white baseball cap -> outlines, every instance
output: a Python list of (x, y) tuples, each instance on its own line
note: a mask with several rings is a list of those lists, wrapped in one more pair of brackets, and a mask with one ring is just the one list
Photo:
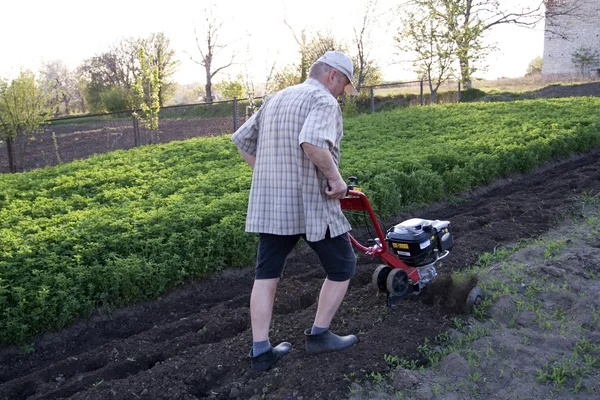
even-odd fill
[(338, 70), (344, 74), (348, 78), (350, 82), (345, 88), (345, 93), (352, 95), (358, 95), (358, 91), (352, 82), (353, 80), (353, 74), (354, 68), (353, 64), (351, 60), (347, 55), (342, 52), (338, 51), (328, 51), (320, 57), (316, 62), (321, 62), (326, 64)]

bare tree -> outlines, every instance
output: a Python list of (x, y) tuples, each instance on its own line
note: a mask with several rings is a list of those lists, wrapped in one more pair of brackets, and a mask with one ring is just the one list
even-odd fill
[(401, 26), (403, 27), (395, 38), (398, 48), (403, 51), (411, 52), (416, 55), (413, 64), (418, 75), (428, 81), (432, 103), (437, 103), (437, 92), (442, 83), (448, 80), (453, 74), (453, 65), (455, 61), (455, 41), (442, 22), (434, 14), (431, 9), (424, 8), (414, 11), (408, 12)]
[(60, 60), (54, 60), (43, 64), (40, 72), (41, 82), (41, 87), (48, 102), (48, 107), (53, 110), (54, 117), (56, 117), (62, 114), (70, 114), (73, 108), (78, 108), (82, 112), (80, 100), (82, 96), (78, 85), (76, 73), (70, 70), (66, 64)]
[(284, 23), (290, 30), (299, 48), (300, 62), (297, 67), (299, 73), (297, 79), (293, 79), (296, 75), (293, 71), (295, 67), (286, 66), (284, 69), (276, 74), (274, 80), (283, 83), (290, 83), (295, 84), (304, 82), (307, 79), (309, 67), (321, 56), (326, 52), (333, 50), (342, 51), (348, 53), (348, 48), (344, 43), (340, 41), (329, 31), (317, 31), (309, 40), (309, 35), (304, 28), (298, 36), (291, 25), (284, 19)]
[(228, 45), (220, 43), (219, 35), (223, 26), (223, 22), (213, 15), (212, 9), (206, 12), (206, 18), (205, 35), (202, 42), (198, 36), (196, 29), (194, 28), (195, 39), (200, 56), (200, 60), (196, 60), (190, 56), (191, 60), (204, 67), (206, 76), (206, 102), (211, 104), (213, 100), (212, 89), (212, 80), (215, 75), (222, 70), (231, 66), (234, 60), (234, 54), (232, 54), (229, 63), (215, 68), (215, 61), (218, 56)]
[[(455, 49), (460, 67), (461, 80), (466, 88), (470, 88), (472, 84), (472, 76), (478, 69), (475, 65), (479, 60), (483, 60), (493, 46), (485, 45), (482, 40), (484, 33), (496, 26), (503, 24), (510, 24), (533, 28), (545, 18), (560, 15), (575, 15), (585, 0), (573, 0), (568, 2), (561, 0), (549, 0), (537, 1), (531, 6), (520, 6), (510, 9), (506, 2), (501, 2), (497, 0), (412, 0), (407, 5), (415, 5), (427, 8), (434, 17), (445, 24), (456, 45)], [(560, 31), (558, 26), (548, 28)]]
[[(299, 78), (296, 84), (303, 82), (307, 79), (308, 73), (308, 69), (310, 65), (306, 58), (307, 58), (305, 50), (307, 46), (307, 36), (305, 28), (302, 30), (298, 36), (292, 27), (284, 17), (284, 23), (290, 30), (300, 50), (300, 60), (299, 69), (300, 73)], [(289, 76), (289, 71), (284, 75)], [(290, 69), (286, 67), (286, 69)]]
[(378, 18), (375, 14), (376, 10), (377, 10), (378, 0), (370, 0), (365, 6), (361, 25), (359, 29), (354, 28), (354, 39), (353, 41), (357, 51), (357, 65), (358, 77), (356, 80), (356, 87), (359, 91), (367, 79), (370, 75), (375, 75), (378, 69), (374, 61), (370, 57), (370, 47), (372, 46), (371, 37), (372, 29), (377, 23)]

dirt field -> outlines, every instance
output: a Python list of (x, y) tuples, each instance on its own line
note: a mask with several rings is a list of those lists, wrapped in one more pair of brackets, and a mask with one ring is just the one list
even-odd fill
[[(111, 120), (100, 122), (89, 122), (46, 127), (43, 132), (26, 141), (20, 139), (16, 141), (16, 162), (18, 171), (24, 171), (58, 164), (60, 162), (70, 162), (74, 160), (87, 158), (95, 154), (100, 154), (116, 150), (126, 150), (134, 147), (134, 134), (132, 120)], [(233, 132), (233, 117), (221, 117), (219, 118), (204, 118), (168, 119), (160, 120), (159, 131), (148, 131), (140, 121), (139, 127), (140, 133), (140, 145), (156, 143), (165, 143), (176, 140), (183, 140), (195, 137), (220, 135)], [(3, 142), (0, 148), (0, 173), (9, 171), (6, 146)]]
[[(389, 368), (384, 360), (385, 354), (411, 359), (425, 338), (431, 338), (450, 328), (455, 311), (441, 295), (428, 302), (425, 296), (405, 300), (390, 310), (385, 307), (385, 298), (376, 294), (371, 285), (371, 275), (376, 266), (370, 258), (360, 257), (358, 270), (345, 301), (333, 323), (332, 330), (341, 334), (356, 333), (361, 340), (357, 345), (343, 352), (310, 357), (303, 350), (303, 330), (311, 326), (323, 274), (315, 257), (302, 247), (289, 262), (278, 293), (271, 336), (273, 342), (290, 341), (295, 348), (267, 374), (250, 371), (248, 356), (251, 340), (248, 305), (252, 281), (252, 268), (228, 272), (213, 279), (188, 285), (156, 301), (110, 312), (101, 309), (92, 320), (79, 322), (69, 329), (41, 337), (25, 348), (4, 348), (0, 350), (0, 399), (217, 399), (347, 399), (352, 381), (347, 377), (362, 378), (373, 372), (385, 373)], [(454, 204), (440, 204), (385, 222), (387, 226), (413, 216), (451, 220), (455, 238), (454, 250), (440, 270), (460, 269), (473, 263), (481, 253), (547, 231), (572, 210), (580, 194), (600, 191), (600, 150), (558, 165), (549, 166), (535, 174), (498, 183), (495, 188), (483, 189)]]

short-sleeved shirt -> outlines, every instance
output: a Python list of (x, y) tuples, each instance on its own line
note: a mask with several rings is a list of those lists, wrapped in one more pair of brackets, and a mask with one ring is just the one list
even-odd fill
[(312, 78), (303, 83), (287, 88), (271, 96), (261, 108), (234, 133), (232, 140), (240, 149), (256, 157), (250, 194), (246, 224), (246, 232), (265, 233), (283, 235), (305, 234), (308, 241), (314, 242), (324, 239), (328, 228), (332, 238), (349, 231), (351, 227), (341, 210), (340, 200), (330, 198), (325, 192), (327, 178), (307, 157), (300, 145), (304, 142), (329, 150), (336, 165), (339, 165), (341, 140), (343, 135), (341, 110), (338, 103), (325, 86)]

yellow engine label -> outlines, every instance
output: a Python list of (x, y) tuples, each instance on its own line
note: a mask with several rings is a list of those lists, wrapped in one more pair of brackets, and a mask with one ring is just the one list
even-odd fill
[(404, 243), (400, 243), (392, 242), (392, 247), (398, 249), (409, 249), (409, 248), (408, 244)]

